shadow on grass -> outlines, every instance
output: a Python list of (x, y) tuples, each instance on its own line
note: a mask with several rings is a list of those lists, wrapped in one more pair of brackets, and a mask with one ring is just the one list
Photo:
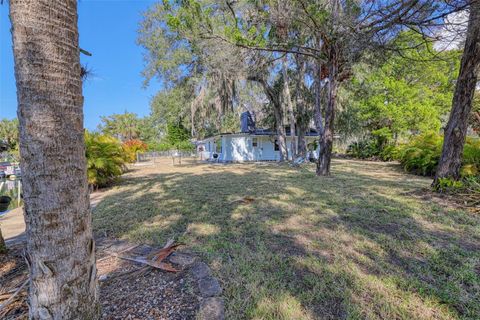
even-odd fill
[(343, 160), (336, 163), (333, 177), (317, 178), (311, 169), (296, 169), (275, 164), (265, 165), (232, 165), (228, 166), (190, 165), (177, 167), (173, 172), (157, 172), (129, 178), (111, 195), (106, 197), (94, 211), (94, 224), (96, 232), (140, 242), (162, 244), (170, 237), (178, 238), (205, 257), (224, 284), (228, 319), (334, 319), (357, 318), (388, 319), (445, 319), (457, 317), (475, 319), (480, 318), (479, 239), (479, 217), (408, 196), (409, 192), (428, 186), (428, 180), (403, 174), (394, 166)]

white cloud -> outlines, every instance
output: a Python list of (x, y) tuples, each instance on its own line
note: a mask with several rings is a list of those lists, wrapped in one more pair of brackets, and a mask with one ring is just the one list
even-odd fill
[(465, 39), (468, 20), (469, 14), (467, 10), (458, 12), (452, 13), (445, 17), (444, 21), (444, 25), (439, 30), (436, 35), (437, 40), (434, 45), (434, 48), (439, 51), (451, 50), (456, 49), (460, 49), (463, 45)]

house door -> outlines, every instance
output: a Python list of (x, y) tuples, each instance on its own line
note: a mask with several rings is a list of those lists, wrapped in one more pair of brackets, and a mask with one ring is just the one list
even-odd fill
[(255, 161), (259, 161), (263, 160), (263, 150), (262, 139), (258, 137), (252, 137), (252, 146), (253, 150), (254, 158)]

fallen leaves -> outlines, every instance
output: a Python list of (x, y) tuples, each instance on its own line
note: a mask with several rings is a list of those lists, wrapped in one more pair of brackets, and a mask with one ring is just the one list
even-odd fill
[(116, 257), (125, 260), (135, 262), (156, 268), (164, 271), (171, 272), (176, 272), (180, 271), (176, 269), (169, 263), (163, 261), (179, 247), (184, 244), (179, 243), (175, 243), (173, 240), (169, 240), (165, 246), (161, 249), (153, 252), (147, 255), (148, 256), (130, 257), (126, 256), (116, 253), (107, 252), (108, 255)]

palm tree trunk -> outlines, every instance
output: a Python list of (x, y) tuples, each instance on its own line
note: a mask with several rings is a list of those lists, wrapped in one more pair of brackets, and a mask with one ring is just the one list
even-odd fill
[(450, 178), (456, 180), (460, 179), (460, 171), (464, 145), (468, 126), (468, 122), (478, 78), (478, 74), (480, 71), (480, 1), (471, 1), (470, 14), (466, 40), (459, 73), (455, 89), (453, 100), (453, 105), (447, 125), (445, 129), (443, 147), (441, 156), (434, 180), (433, 186), (437, 185), (440, 178)]
[(0, 254), (3, 254), (7, 252), (7, 248), (3, 237), (1, 229), (0, 230)]
[(95, 246), (92, 236), (91, 217), (87, 184), (83, 121), (83, 102), (77, 26), (77, 2), (73, 0), (10, 0), (10, 8), (18, 101), (18, 115), (20, 126), (20, 148), (27, 244), (26, 258), (30, 268), (29, 310), (31, 319), (98, 319), (100, 314), (96, 277)]

